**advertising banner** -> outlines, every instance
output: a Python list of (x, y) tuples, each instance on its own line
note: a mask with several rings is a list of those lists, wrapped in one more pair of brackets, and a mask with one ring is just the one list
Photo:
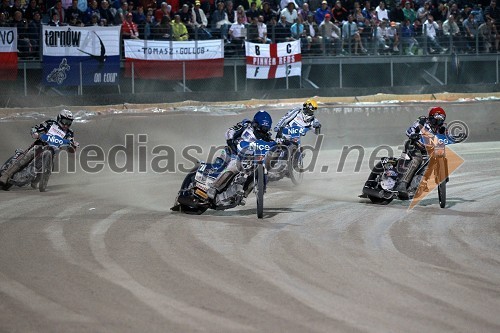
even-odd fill
[(17, 42), (17, 28), (13, 27), (2, 27), (0, 30), (0, 80), (17, 80), (18, 65)]
[(96, 85), (108, 84), (115, 85), (119, 83), (120, 60), (120, 26), (110, 27), (76, 27), (72, 26), (54, 27), (44, 25), (42, 29), (43, 65), (43, 82), (47, 85), (57, 86)]
[(301, 52), (300, 41), (293, 41), (284, 43), (270, 44), (260, 44), (245, 42), (247, 68), (246, 75), (247, 79), (263, 79), (282, 78), (292, 76), (301, 76)]
[(125, 41), (125, 56), (126, 60), (125, 69), (125, 76), (129, 77), (132, 76), (132, 62), (135, 77), (145, 79), (182, 80), (184, 71), (187, 79), (200, 79), (222, 77), (224, 68), (224, 55), (223, 40), (177, 41), (126, 40)]

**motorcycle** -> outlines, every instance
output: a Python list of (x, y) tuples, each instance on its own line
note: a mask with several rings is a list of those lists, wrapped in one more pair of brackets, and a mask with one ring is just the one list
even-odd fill
[(276, 146), (275, 153), (278, 157), (277, 158), (269, 159), (268, 174), (269, 181), (276, 181), (286, 177), (290, 178), (294, 185), (299, 185), (303, 182), (304, 162), (305, 153), (301, 146), (301, 137), (305, 135), (310, 129), (305, 127), (298, 126), (284, 127), (281, 136), (282, 142), (280, 145)]
[(203, 214), (207, 209), (224, 210), (245, 204), (244, 200), (252, 191), (256, 194), (257, 208), (257, 218), (263, 218), (264, 204), (264, 194), (267, 181), (265, 163), (267, 153), (277, 144), (274, 142), (268, 142), (259, 140), (253, 143), (246, 143), (246, 147), (252, 146), (254, 154), (242, 155), (237, 157), (238, 167), (238, 172), (230, 177), (226, 182), (226, 186), (212, 199), (209, 197), (208, 192), (214, 182), (225, 169), (227, 165), (225, 160), (219, 156), (214, 163), (201, 162), (187, 174), (182, 184), (175, 201), (174, 205), (171, 210), (185, 213), (198, 215)]
[(45, 192), (53, 166), (53, 159), (60, 150), (71, 147), (71, 141), (54, 134), (42, 134), (38, 139), (46, 144), (36, 146), (34, 142), (27, 150), (16, 149), (14, 155), (7, 159), (7, 160), (0, 168), (0, 175), (32, 148), (35, 147), (35, 155), (31, 162), (17, 172), (12, 176), (4, 187), (5, 191), (14, 185), (20, 187), (30, 184), (35, 190), (37, 185), (40, 192)]
[(420, 197), (423, 193), (428, 191), (427, 181), (432, 180), (431, 174), (438, 189), (439, 206), (444, 209), (446, 205), (446, 186), (449, 181), (448, 163), (445, 146), (454, 142), (451, 138), (446, 135), (442, 134), (431, 135), (425, 134), (409, 141), (410, 145), (424, 145), (427, 152), (423, 157), (422, 162), (418, 168), (408, 186), (408, 197), (402, 195), (397, 191), (394, 190), (405, 173), (411, 160), (411, 156), (403, 152), (400, 158), (390, 157), (383, 157), (373, 168), (363, 188), (362, 193), (359, 197), (364, 198), (368, 198), (373, 203), (383, 205), (389, 204), (393, 199), (408, 200)]

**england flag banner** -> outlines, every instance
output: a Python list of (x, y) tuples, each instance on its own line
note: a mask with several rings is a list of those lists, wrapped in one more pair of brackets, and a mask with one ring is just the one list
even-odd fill
[(110, 27), (102, 27), (98, 26), (84, 27), (69, 26), (57, 27), (42, 25), (43, 65), (43, 81), (46, 85), (55, 86), (100, 85), (119, 85), (120, 61), (120, 26)]
[(283, 78), (289, 76), (301, 76), (301, 52), (300, 41), (292, 41), (288, 42), (273, 44), (260, 44), (245, 42), (247, 68), (246, 75), (247, 79), (262, 79)]
[(202, 79), (219, 77), (223, 77), (224, 69), (224, 45), (222, 40), (178, 41), (125, 40), (125, 76), (131, 77), (133, 68), (133, 74), (136, 78), (147, 79), (176, 80), (181, 80), (184, 74), (186, 79)]
[(18, 65), (17, 42), (17, 27), (1, 27), (0, 30), (0, 80), (17, 80)]

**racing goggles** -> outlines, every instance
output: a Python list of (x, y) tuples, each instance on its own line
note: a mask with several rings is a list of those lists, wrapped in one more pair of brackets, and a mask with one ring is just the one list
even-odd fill
[(433, 121), (434, 125), (440, 126), (444, 124), (445, 118), (444, 116), (440, 114), (436, 114), (435, 116), (434, 114)]
[(63, 125), (68, 126), (68, 127), (72, 125), (73, 120), (66, 118), (61, 118), (60, 122), (62, 126)]
[(307, 107), (309, 108), (305, 108), (303, 111), (303, 113), (307, 116), (313, 116), (314, 114), (314, 109), (311, 107)]
[(317, 108), (310, 103), (306, 104), (305, 103), (303, 110), (304, 114), (308, 116), (313, 116), (314, 114), (314, 112)]

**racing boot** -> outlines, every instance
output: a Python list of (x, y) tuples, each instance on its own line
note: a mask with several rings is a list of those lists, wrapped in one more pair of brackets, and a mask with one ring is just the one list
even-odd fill
[(400, 181), (396, 188), (395, 187), (395, 191), (398, 191), (400, 196), (406, 198), (410, 197), (409, 196), (407, 190), (408, 182), (406, 181)]

